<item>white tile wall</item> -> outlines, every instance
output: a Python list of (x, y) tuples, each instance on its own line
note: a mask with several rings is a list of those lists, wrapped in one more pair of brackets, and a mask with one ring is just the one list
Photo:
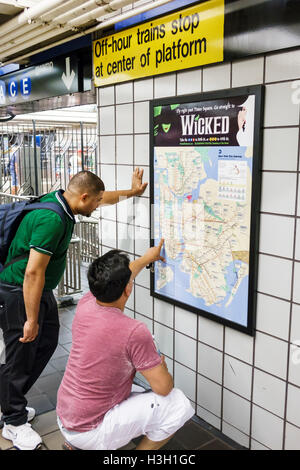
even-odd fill
[(137, 312), (141, 314), (150, 318), (153, 318), (152, 306), (153, 302), (152, 297), (150, 297), (149, 292), (148, 290), (144, 288), (137, 285), (135, 287), (135, 308)]
[(116, 160), (117, 164), (133, 164), (133, 136), (131, 135), (118, 135), (116, 138)]
[(286, 427), (285, 444), (285, 450), (300, 450), (300, 429), (288, 423), (287, 423)]
[(106, 220), (102, 220), (101, 223), (101, 230), (102, 242), (105, 246), (112, 247), (112, 248), (116, 247), (116, 223), (111, 221)]
[(263, 56), (258, 58), (252, 58), (247, 60), (243, 60), (235, 62), (232, 66), (232, 86), (235, 87), (259, 84), (263, 83), (264, 64), (264, 60)]
[(249, 336), (243, 334), (238, 331), (225, 327), (225, 353), (229, 355), (233, 356), (245, 362), (252, 364), (253, 360), (253, 338)]
[(162, 352), (162, 354), (166, 355), (171, 358), (173, 358), (173, 330), (165, 326), (155, 322), (154, 325), (154, 333), (155, 337), (158, 342), (160, 351)]
[(269, 448), (265, 446), (253, 439), (251, 441), (251, 450), (270, 450)]
[(138, 80), (134, 82), (134, 97), (135, 101), (140, 101), (149, 100), (153, 99), (153, 78), (148, 79)]
[(134, 140), (134, 158), (135, 166), (145, 165), (149, 165), (150, 164), (149, 157), (149, 135), (147, 134), (138, 134), (140, 135), (135, 135)]
[(300, 305), (295, 305), (295, 303), (292, 307), (292, 313), (291, 330), (291, 334), (290, 341), (300, 346)]
[(134, 311), (134, 306), (135, 302), (134, 304), (135, 290), (135, 285), (134, 285), (130, 296), (127, 301), (126, 306), (128, 308)]
[(137, 284), (148, 289), (150, 289), (150, 275), (149, 270), (145, 269), (138, 274), (138, 275), (135, 281), (136, 283)]
[(222, 362), (222, 353), (219, 351), (203, 344), (198, 342), (198, 372), (208, 378), (215, 381), (215, 382), (222, 383), (222, 369), (223, 371)]
[(133, 105), (131, 104), (123, 104), (121, 105), (117, 105), (116, 108), (116, 133), (119, 134), (132, 134), (133, 130)]
[(99, 88), (99, 100), (98, 104), (101, 106), (104, 106), (113, 105), (115, 101), (114, 94), (114, 86), (108, 86), (110, 87)]
[(209, 66), (203, 68), (203, 91), (208, 91), (220, 89), (230, 88), (230, 64), (223, 64), (219, 65)]
[(253, 401), (253, 402), (263, 408), (273, 413), (282, 418), (283, 418), (284, 414), (286, 387), (285, 382), (274, 377), (256, 369), (255, 368), (254, 373)]
[(181, 72), (177, 74), (177, 95), (181, 95), (201, 92), (202, 80), (202, 71), (200, 68), (195, 70)]
[(198, 416), (208, 423), (215, 427), (215, 428), (219, 430), (221, 427), (221, 420), (213, 414), (203, 408), (199, 406), (197, 406), (197, 416)]
[(234, 426), (238, 429), (246, 434), (249, 434), (250, 422), (250, 402), (227, 390), (224, 390), (223, 399), (223, 417), (224, 421)]
[(217, 323), (203, 317), (198, 316), (199, 330), (199, 340), (202, 342), (212, 346), (218, 349), (223, 350), (223, 345), (224, 327)]
[(132, 102), (133, 100), (133, 85), (130, 81), (130, 83), (126, 83), (118, 85), (116, 85), (116, 104)]
[(181, 389), (186, 395), (189, 399), (195, 402), (195, 396), (196, 378), (194, 372), (189, 369), (175, 362), (175, 366), (174, 375), (175, 376), (174, 383), (174, 387)]
[(148, 198), (146, 198), (142, 197), (135, 200), (134, 202), (135, 220), (135, 224), (138, 226), (147, 227), (145, 228), (150, 228), (150, 203)]
[(273, 173), (263, 172), (262, 181), (261, 207), (262, 212), (269, 212), (281, 214), (291, 215), (295, 214), (296, 184), (297, 177), (296, 174), (290, 173)]
[(112, 106), (108, 106), (106, 107), (100, 108), (99, 114), (100, 126), (100, 135), (113, 135), (115, 132), (115, 108)]
[(299, 287), (300, 277), (300, 262), (295, 262), (294, 273), (294, 282), (293, 297), (293, 301), (299, 303), (300, 303), (300, 296)]
[(260, 255), (259, 258), (258, 289), (258, 291), (279, 297), (289, 300), (291, 293), (292, 261), (287, 260), (265, 255)]
[(268, 55), (266, 58), (266, 82), (278, 81), (295, 79), (300, 78), (300, 53), (299, 49), (294, 51), (286, 52), (281, 52), (273, 55)]
[(110, 164), (114, 164), (115, 162), (115, 137), (113, 136), (102, 136), (100, 140), (100, 158), (101, 164), (109, 163)]
[(172, 75), (167, 75), (156, 77), (154, 80), (154, 98), (158, 98), (162, 97), (173, 96), (176, 94), (176, 75), (174, 74)]
[[(300, 449), (300, 417), (298, 409), (300, 381), (300, 226), (300, 183), (297, 188), (299, 149), (299, 128), (300, 94), (296, 80), (300, 79), (300, 49), (292, 51), (210, 66), (103, 88), (97, 91), (100, 121), (100, 168), (107, 190), (126, 189), (130, 186), (133, 165), (145, 168), (144, 180), (149, 182), (149, 99), (226, 88), (240, 86), (263, 83), (265, 66), (266, 87), (264, 133), (262, 159), (262, 186), (257, 308), (257, 330), (255, 339), (238, 331), (151, 297), (149, 271), (142, 272), (136, 280), (133, 292), (127, 303), (127, 313), (139, 319), (152, 328), (170, 367), (175, 373), (175, 385), (181, 388), (194, 403), (199, 416), (244, 446), (254, 449), (282, 449), (284, 440), (286, 449)], [(103, 208), (101, 225), (103, 252), (116, 246), (116, 234), (119, 246), (139, 257), (149, 246), (150, 233), (148, 215), (143, 216), (140, 211), (141, 203), (149, 204), (149, 188), (133, 210), (133, 201), (122, 202), (116, 207)], [(121, 234), (127, 230), (134, 233), (134, 240), (122, 239)], [(297, 215), (299, 219), (295, 219), (296, 201), (298, 197)], [(294, 303), (291, 305), (292, 286)], [(291, 341), (299, 341), (297, 347)], [(287, 422), (284, 428), (285, 410)], [(131, 209), (126, 212), (124, 205)]]
[(131, 187), (131, 183), (133, 171), (133, 166), (129, 165), (118, 165), (117, 168), (117, 188), (121, 190), (128, 189)]
[(171, 328), (173, 328), (174, 324), (174, 306), (171, 304), (160, 300), (155, 298), (154, 301), (154, 319), (163, 324), (170, 327)]
[(255, 366), (265, 371), (275, 375), (283, 379), (286, 379), (287, 369), (288, 347), (287, 342), (272, 337), (261, 333), (257, 332), (255, 343)]
[(136, 314), (136, 320), (140, 321), (145, 324), (148, 329), (152, 335), (153, 331), (153, 322), (148, 318), (137, 313)]
[(295, 255), (295, 259), (300, 260), (300, 220), (298, 219), (297, 218), (296, 225), (296, 242)]
[(292, 258), (293, 253), (294, 231), (295, 220), (293, 218), (289, 217), (276, 216), (268, 214), (261, 214), (260, 221), (260, 228), (259, 251), (262, 252), (285, 257)]
[(194, 314), (178, 307), (175, 307), (175, 329), (180, 332), (184, 333), (194, 338), (198, 337), (197, 336), (197, 316)]
[(300, 390), (299, 388), (292, 385), (288, 385), (287, 410), (287, 420), (291, 423), (299, 427), (300, 429), (300, 409), (299, 405), (300, 401)]
[(135, 251), (138, 255), (142, 256), (145, 252), (150, 246), (150, 230), (142, 227), (135, 227)]
[(198, 375), (198, 383), (197, 381), (198, 386), (197, 391), (198, 389), (197, 403), (208, 411), (219, 417), (221, 416), (221, 402), (222, 390), (221, 386), (209, 380), (202, 376)]
[(130, 225), (121, 223), (117, 223), (118, 237), (118, 249), (133, 253), (134, 251), (134, 227)]
[(101, 178), (103, 181), (105, 185), (105, 189), (108, 191), (113, 191), (116, 189), (115, 176), (115, 166), (113, 165), (102, 165), (101, 168)]
[(223, 421), (222, 433), (229, 437), (229, 438), (243, 446), (243, 447), (248, 448), (249, 446), (249, 438), (247, 435), (240, 431), (236, 428)]
[(131, 199), (123, 199), (118, 203), (116, 207), (117, 211), (117, 217), (118, 221), (125, 223), (129, 223), (132, 224), (134, 219), (134, 213), (133, 200)]
[(263, 141), (263, 170), (290, 171), (297, 171), (298, 147), (299, 132), (298, 128), (278, 128), (274, 129), (265, 129)]
[(283, 420), (274, 415), (267, 411), (259, 407), (254, 405), (253, 407), (252, 422), (252, 437), (257, 441), (269, 448), (275, 450), (282, 450), (283, 434)]
[(224, 386), (230, 390), (236, 393), (249, 400), (251, 399), (252, 375), (252, 367), (245, 363), (226, 355), (225, 354), (224, 365)]
[(296, 90), (292, 88), (291, 82), (287, 82), (283, 83), (268, 85), (266, 87), (265, 114), (264, 125), (268, 127), (271, 126), (278, 126), (299, 125), (299, 103), (293, 103), (293, 94)]
[(256, 325), (258, 330), (260, 330), (265, 333), (276, 336), (284, 340), (288, 340), (289, 331), (290, 309), (290, 302), (278, 299), (262, 294), (258, 294), (257, 299), (257, 320)]
[(300, 387), (300, 348), (298, 345), (300, 344), (299, 339), (295, 344), (291, 344), (290, 346), (289, 353), (289, 370), (288, 381), (291, 383)]
[(147, 102), (140, 102), (134, 104), (134, 129), (135, 133), (149, 133), (149, 103)]
[(196, 371), (196, 341), (182, 334), (175, 332), (175, 360), (188, 367)]

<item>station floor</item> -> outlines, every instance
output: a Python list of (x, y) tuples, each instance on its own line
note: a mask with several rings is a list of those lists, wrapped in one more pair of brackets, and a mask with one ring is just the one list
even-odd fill
[[(64, 441), (63, 437), (58, 428), (55, 409), (57, 391), (65, 369), (72, 343), (71, 327), (77, 305), (74, 305), (59, 309), (60, 321), (60, 326), (59, 344), (53, 356), (40, 377), (31, 389), (27, 395), (28, 406), (35, 408), (36, 412), (36, 416), (31, 423), (33, 428), (43, 437), (43, 443), (40, 450), (63, 450), (62, 445)], [(183, 428), (177, 432), (175, 436), (162, 448), (166, 450), (240, 450), (244, 448), (227, 437), (217, 430), (198, 418), (195, 417), (185, 424)], [(0, 450), (15, 450), (10, 441), (4, 439), (0, 431)], [(88, 288), (86, 280), (86, 269), (82, 268), (82, 286), (84, 293)], [(139, 439), (135, 439), (121, 450), (130, 450), (135, 448)], [(78, 294), (74, 296), (75, 303), (82, 294)], [(3, 426), (0, 420), (0, 428)]]

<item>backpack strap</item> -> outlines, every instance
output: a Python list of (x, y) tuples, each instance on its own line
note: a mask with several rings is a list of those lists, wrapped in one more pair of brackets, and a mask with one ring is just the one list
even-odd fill
[[(41, 203), (43, 202), (34, 202), (24, 207), (23, 211), (29, 212), (34, 210), (43, 209), (51, 210), (59, 215), (62, 221), (64, 228), (64, 233), (60, 241), (61, 242), (65, 236), (66, 230), (66, 224), (65, 213), (62, 207), (59, 205), (55, 203), (49, 202)], [(3, 270), (14, 263), (23, 259), (27, 258), (28, 254), (29, 253), (26, 253), (14, 258), (8, 263), (3, 266)]]

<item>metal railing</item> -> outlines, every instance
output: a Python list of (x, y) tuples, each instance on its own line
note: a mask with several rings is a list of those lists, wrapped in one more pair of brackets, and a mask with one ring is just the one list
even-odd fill
[(25, 125), (14, 123), (0, 124), (0, 191), (10, 193), (14, 195), (23, 195), (42, 194), (66, 186), (72, 176), (83, 169), (95, 172), (97, 165), (97, 131), (95, 125), (83, 125), (83, 123), (61, 127), (55, 126), (50, 127), (33, 120)]
[(99, 256), (99, 224), (98, 220), (87, 220), (83, 218), (80, 218), (80, 223), (75, 225), (74, 234), (80, 238), (81, 242), (81, 259), (82, 261), (90, 263)]
[(71, 239), (67, 253), (66, 266), (63, 277), (60, 282), (57, 289), (58, 294), (58, 298), (61, 299), (65, 296), (82, 292), (81, 285), (81, 262), (80, 243), (80, 239), (76, 237)]

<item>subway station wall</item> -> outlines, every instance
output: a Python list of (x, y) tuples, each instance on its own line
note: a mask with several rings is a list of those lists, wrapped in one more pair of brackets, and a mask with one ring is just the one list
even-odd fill
[[(300, 449), (300, 203), (299, 170), (300, 49), (180, 72), (97, 89), (97, 99), (99, 118), (99, 172), (108, 190), (125, 189), (130, 185), (133, 168), (138, 166), (144, 169), (145, 180), (149, 182), (149, 99), (257, 84), (266, 84), (262, 176), (261, 224), (260, 233), (257, 318), (257, 330), (254, 338), (151, 297), (149, 273), (145, 270), (137, 277), (134, 289), (126, 307), (126, 314), (144, 322), (157, 339), (174, 379), (175, 385), (183, 390), (192, 402), (197, 415), (243, 446), (253, 449)], [(149, 245), (149, 188), (142, 197), (122, 202), (116, 206), (102, 209), (101, 231), (102, 253), (117, 247), (127, 252), (131, 258), (142, 255)]]

